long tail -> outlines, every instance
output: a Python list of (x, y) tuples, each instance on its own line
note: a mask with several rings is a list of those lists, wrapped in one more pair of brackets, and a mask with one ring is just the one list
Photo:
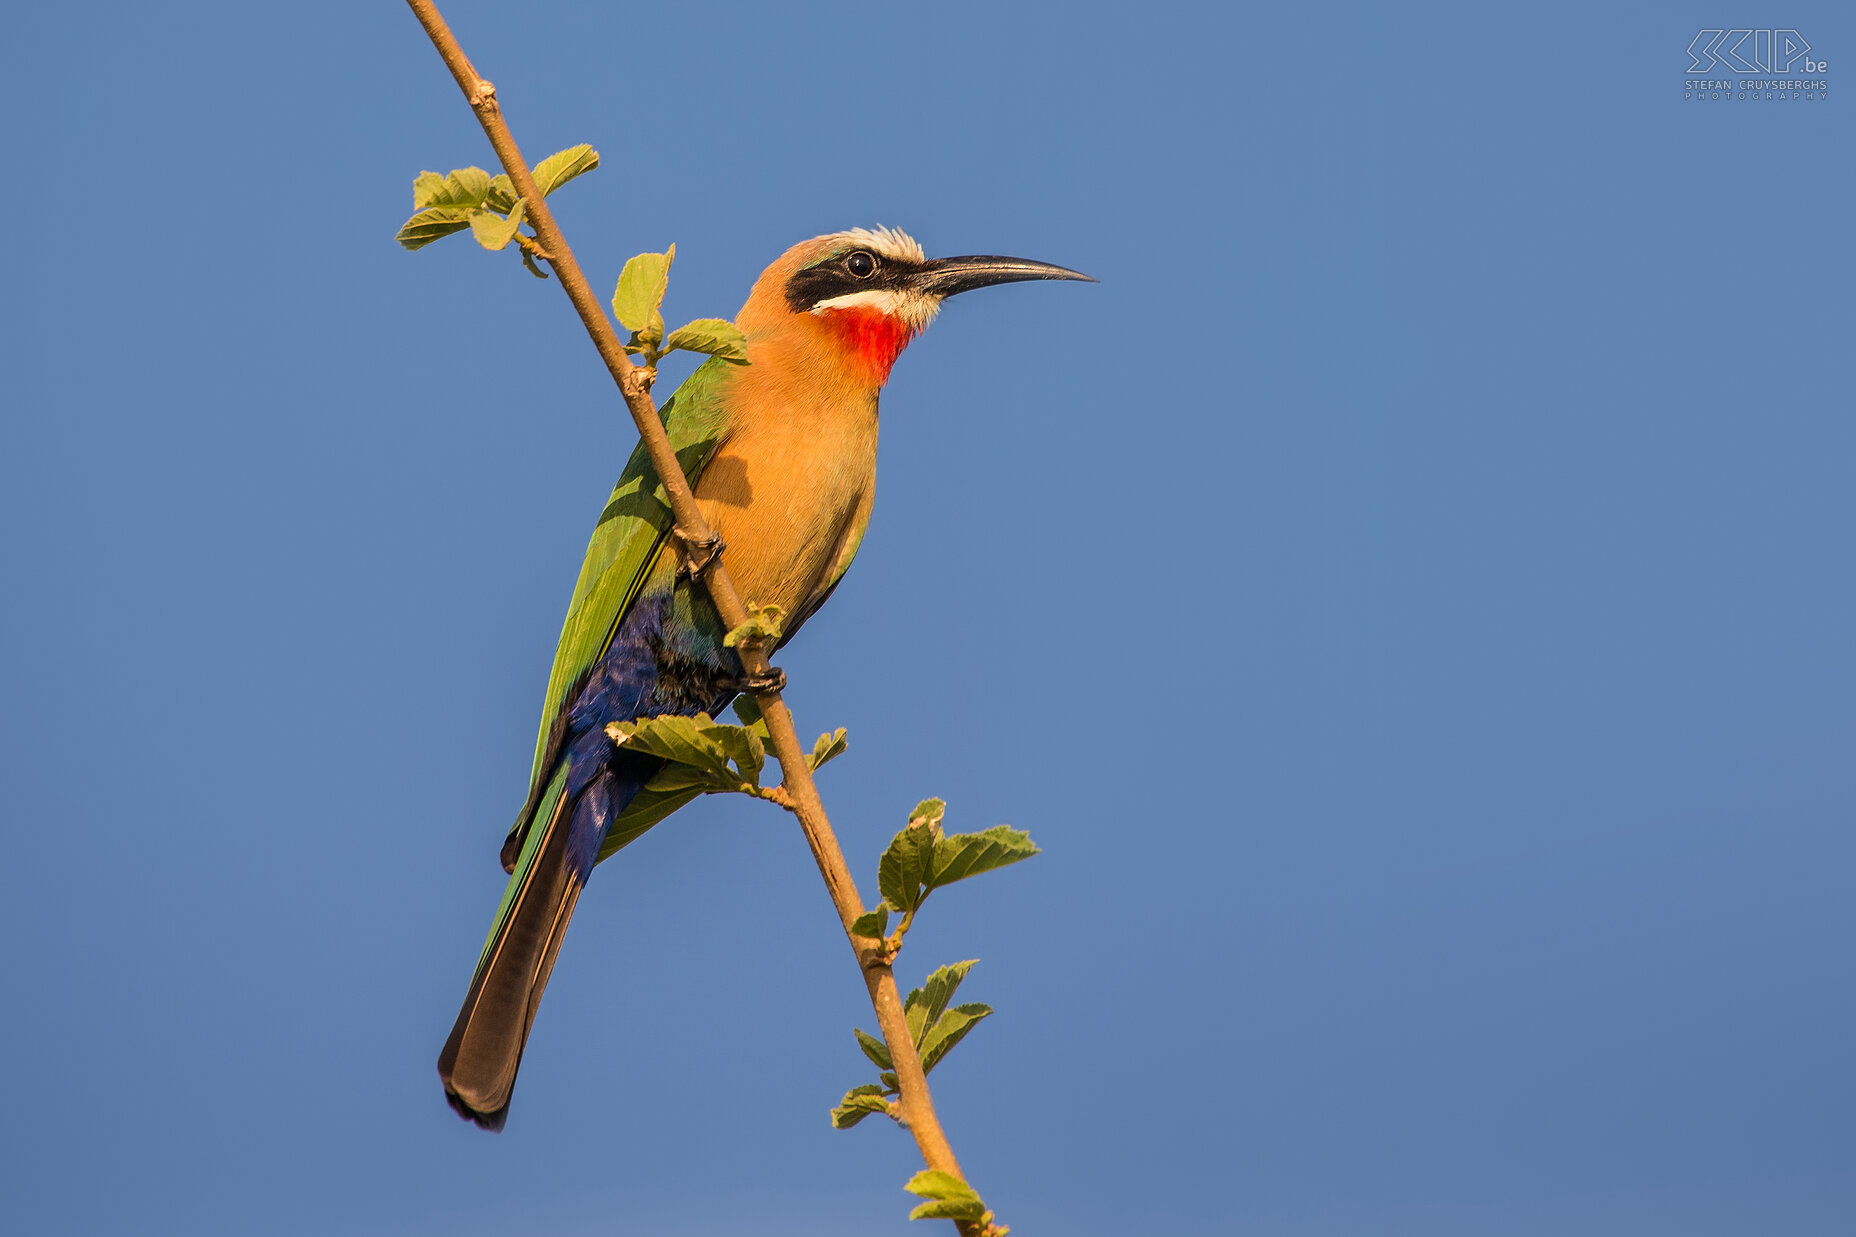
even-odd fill
[(611, 757), (600, 731), (583, 744), (568, 750), (536, 804), (514, 868), (462, 1008), (437, 1064), (450, 1105), (462, 1116), (489, 1130), (502, 1130), (527, 1037), (575, 907), (613, 823), (662, 765), (660, 760), (626, 753)]
[(572, 804), (565, 791), (570, 766), (563, 761), (537, 809), (526, 839), (456, 1023), (437, 1063), (449, 1103), (458, 1113), (486, 1129), (502, 1130), (524, 1046), (586, 874), (567, 862)]

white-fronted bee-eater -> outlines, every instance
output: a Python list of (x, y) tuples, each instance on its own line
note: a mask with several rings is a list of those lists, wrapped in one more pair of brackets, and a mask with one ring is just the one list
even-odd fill
[[(579, 895), (595, 865), (694, 795), (641, 794), (663, 762), (613, 743), (608, 723), (667, 714), (718, 714), (744, 685), (742, 666), (701, 583), (680, 570), (672, 518), (642, 445), (624, 470), (592, 533), (547, 685), (528, 795), (501, 852), (511, 878), (439, 1066), (447, 1097), (459, 1114), (490, 1130), (503, 1127), (528, 1032)], [(1090, 278), (1062, 267), (992, 255), (927, 259), (917, 242), (897, 231), (859, 229), (811, 239), (788, 250), (759, 277), (736, 321), (746, 339), (747, 365), (713, 359), (700, 366), (662, 407), (668, 433), (706, 520), (725, 543), (727, 566), (745, 600), (784, 611), (786, 639), (827, 600), (855, 556), (871, 514), (878, 438), (878, 395), (899, 355), (953, 294), (1011, 281)]]

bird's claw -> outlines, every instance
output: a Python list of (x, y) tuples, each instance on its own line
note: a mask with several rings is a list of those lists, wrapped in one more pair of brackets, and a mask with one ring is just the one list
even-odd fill
[(712, 531), (702, 538), (691, 538), (679, 530), (673, 530), (680, 549), (682, 560), (676, 571), (677, 578), (693, 580), (709, 569), (718, 560), (726, 545), (720, 535)]
[(725, 677), (716, 679), (716, 686), (723, 690), (739, 692), (782, 692), (786, 685), (786, 677), (782, 669), (770, 666), (765, 673), (744, 675), (739, 677)]

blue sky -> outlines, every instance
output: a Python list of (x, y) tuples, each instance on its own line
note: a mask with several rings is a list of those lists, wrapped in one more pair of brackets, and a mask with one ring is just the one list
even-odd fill
[[(821, 785), (860, 880), (917, 798), (945, 796), (952, 828), (1025, 827), (1047, 853), (936, 897), (901, 962), (903, 977), (978, 956), (964, 992), (999, 1009), (934, 1075), (948, 1129), (978, 1187), (1020, 1234), (1841, 1234), (1855, 1208), (1854, 644), (1849, 100), (1683, 101), (1685, 50), (1703, 26), (1795, 28), (1843, 83), (1856, 33), (1841, 6), (1414, 6), (713, 6), (697, 11), (446, 3), (531, 157), (587, 140), (607, 161), (554, 200), (596, 288), (633, 252), (678, 243), (669, 315), (733, 314), (758, 270), (796, 239), (878, 221), (911, 230), (932, 253), (1010, 253), (1087, 269), (1101, 285), (1020, 285), (960, 297), (899, 364), (886, 394), (876, 519), (847, 583), (782, 658), (802, 732), (848, 725), (852, 747)], [(749, 802), (702, 801), (599, 870), (553, 978), (505, 1135), (483, 1136), (445, 1109), (433, 1068), (503, 881), (495, 851), (523, 793), (539, 697), (586, 533), (634, 436), (559, 290), (458, 238), (413, 255), (392, 244), (417, 172), (492, 161), (451, 80), (403, 7), (103, 6), (23, 9), (2, 48), (17, 219), (0, 332), (8, 394), (0, 425), (0, 808), (7, 822), (0, 1052), (13, 1066), (0, 1149), (0, 1213), (21, 1233), (905, 1233), (913, 1145), (890, 1128), (829, 1129), (826, 1109), (866, 1072), (848, 1031), (870, 1014), (801, 838), (784, 816)]]

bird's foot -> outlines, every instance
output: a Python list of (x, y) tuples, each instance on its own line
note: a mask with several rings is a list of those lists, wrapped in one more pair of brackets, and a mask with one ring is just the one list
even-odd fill
[(722, 690), (741, 692), (782, 692), (786, 685), (786, 677), (779, 667), (769, 667), (765, 673), (744, 675), (739, 677), (723, 677), (715, 680), (716, 686)]
[(679, 529), (673, 529), (673, 534), (678, 542), (682, 560), (677, 569), (676, 575), (680, 579), (695, 579), (714, 565), (727, 545), (718, 533), (712, 531), (702, 538), (693, 538), (686, 535)]

